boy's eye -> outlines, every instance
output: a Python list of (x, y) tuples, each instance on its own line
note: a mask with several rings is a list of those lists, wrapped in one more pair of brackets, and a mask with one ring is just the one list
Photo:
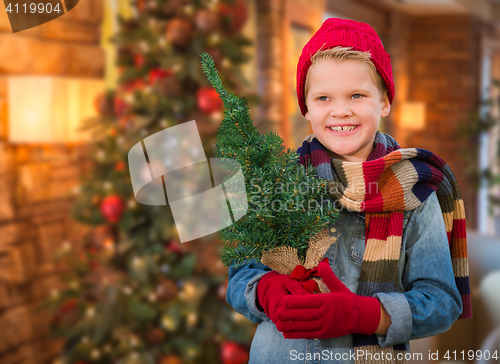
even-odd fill
[(354, 96), (358, 96), (362, 97), (364, 95), (358, 94), (354, 94), (353, 97), (355, 98), (359, 98)]
[(317, 98), (319, 99), (317, 100), (324, 101), (325, 101), (329, 98), (326, 96), (321, 96)]

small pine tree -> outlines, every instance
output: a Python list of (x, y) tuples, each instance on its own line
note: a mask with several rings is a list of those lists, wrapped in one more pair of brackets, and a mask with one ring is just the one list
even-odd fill
[(228, 92), (223, 85), (211, 56), (204, 52), (201, 56), (203, 71), (223, 102), (225, 109), (225, 116), (218, 130), (215, 148), (215, 157), (222, 159), (225, 168), (230, 169), (229, 163), (224, 164), (223, 158), (235, 159), (241, 167), (243, 173), (248, 203), (248, 210), (244, 217), (219, 232), (219, 240), (225, 244), (221, 250), (221, 260), (226, 266), (230, 265), (239, 266), (255, 259), (259, 262), (263, 252), (282, 246), (296, 248), (300, 261), (304, 261), (310, 239), (339, 217), (328, 194), (328, 182), (318, 176), (314, 168), (309, 164), (305, 168), (298, 163), (299, 156), (295, 150), (283, 147), (283, 141), (276, 132), (261, 135), (253, 124), (245, 98), (240, 98)]

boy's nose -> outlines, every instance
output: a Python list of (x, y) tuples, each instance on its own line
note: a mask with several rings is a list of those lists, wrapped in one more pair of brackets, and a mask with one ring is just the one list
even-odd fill
[(337, 105), (332, 105), (331, 112), (330, 110), (330, 115), (335, 118), (343, 118), (352, 115), (352, 111), (345, 105), (335, 104)]

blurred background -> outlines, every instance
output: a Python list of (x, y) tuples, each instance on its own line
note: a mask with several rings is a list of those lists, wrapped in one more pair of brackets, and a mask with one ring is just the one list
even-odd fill
[[(288, 147), (297, 148), (311, 129), (299, 111), (295, 93), (295, 69), (301, 49), (326, 18), (339, 17), (368, 23), (376, 30), (391, 56), (396, 94), (390, 115), (381, 121), (380, 129), (394, 136), (401, 146), (425, 148), (441, 156), (450, 166), (460, 185), (466, 209), (473, 318), (457, 322), (444, 334), (412, 342), (412, 351), (424, 353), (422, 362), (429, 362), (427, 353), (438, 351), (440, 362), (484, 362), (486, 350), (500, 350), (500, 220), (499, 155), (500, 1), (496, 0), (191, 0), (81, 0), (71, 11), (47, 23), (13, 34), (4, 4), (0, 5), (0, 196), (0, 360), (1, 364), (90, 363), (246, 363), (255, 326), (226, 304), (227, 269), (218, 260), (220, 245), (214, 234), (180, 245), (178, 231), (168, 207), (137, 204), (132, 190), (127, 162), (129, 148), (156, 132), (189, 120), (196, 120), (207, 158), (213, 155), (213, 145), (223, 109), (217, 95), (209, 88), (199, 64), (200, 52), (211, 54), (227, 87), (248, 99), (255, 125), (263, 132), (277, 130)], [(152, 167), (140, 172), (144, 183), (163, 183), (153, 177)]]

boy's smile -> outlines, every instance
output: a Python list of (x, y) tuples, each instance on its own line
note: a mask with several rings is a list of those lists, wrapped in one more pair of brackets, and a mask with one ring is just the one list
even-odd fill
[(325, 59), (317, 62), (309, 68), (308, 82), (309, 88), (305, 99), (308, 110), (305, 117), (311, 124), (314, 135), (331, 153), (332, 157), (346, 161), (358, 162), (365, 161), (373, 149), (374, 138), (380, 122), (380, 117), (386, 117), (390, 111), (390, 104), (386, 93), (382, 101), (379, 89), (371, 78), (368, 66), (358, 61), (348, 60), (339, 61), (330, 59)]

